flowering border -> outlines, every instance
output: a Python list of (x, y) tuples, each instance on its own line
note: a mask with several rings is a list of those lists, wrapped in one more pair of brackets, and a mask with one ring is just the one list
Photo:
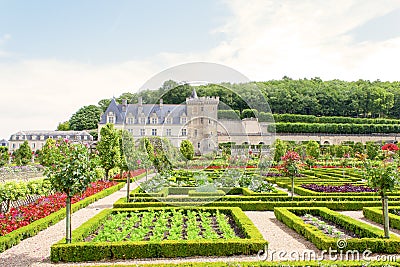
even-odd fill
[[(0, 237), (0, 253), (11, 247), (18, 244), (21, 241), (29, 237), (35, 236), (37, 234), (41, 231), (58, 222), (65, 218), (66, 214), (65, 207), (45, 217), (35, 221), (26, 226), (20, 228), (10, 233)], [(117, 191), (123, 187), (126, 183), (118, 183), (118, 184), (108, 188), (102, 191), (73, 204), (72, 205), (72, 213), (79, 210), (98, 200), (107, 196)]]

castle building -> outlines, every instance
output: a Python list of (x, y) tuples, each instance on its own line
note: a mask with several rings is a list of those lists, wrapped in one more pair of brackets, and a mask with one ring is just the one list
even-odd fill
[(161, 98), (159, 104), (144, 104), (140, 96), (137, 104), (128, 104), (124, 99), (120, 105), (113, 99), (105, 112), (101, 117), (99, 124), (99, 138), (101, 128), (108, 123), (112, 123), (118, 129), (124, 129), (131, 133), (136, 140), (148, 136), (156, 136), (168, 138), (174, 146), (179, 147), (181, 142), (186, 139), (191, 141), (194, 146), (196, 152), (201, 154), (211, 152), (218, 148), (217, 131), (218, 124), (217, 115), (219, 101), (219, 97), (198, 97), (195, 88), (183, 104), (164, 104)]
[(67, 139), (73, 142), (77, 142), (90, 145), (93, 141), (93, 137), (89, 133), (85, 131), (42, 131), (20, 131), (14, 134), (12, 134), (8, 142), (9, 152), (11, 153), (15, 150), (19, 148), (24, 141), (27, 141), (33, 152), (34, 151), (40, 149), (43, 147), (47, 139), (51, 138), (55, 140), (60, 139)]

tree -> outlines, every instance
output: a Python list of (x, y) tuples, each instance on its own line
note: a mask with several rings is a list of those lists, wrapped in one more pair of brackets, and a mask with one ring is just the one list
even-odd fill
[(8, 164), (9, 160), (9, 157), (8, 148), (3, 146), (0, 146), (0, 167), (2, 167), (7, 164)]
[(89, 149), (85, 146), (81, 144), (72, 144), (67, 141), (69, 140), (58, 140), (56, 144), (56, 148), (50, 160), (50, 166), (46, 168), (45, 173), (55, 191), (65, 193), (67, 197), (66, 200), (66, 243), (71, 243), (71, 198), (75, 195), (84, 192), (93, 180), (95, 176), (94, 167), (91, 161)]
[(180, 151), (181, 153), (184, 157), (186, 161), (186, 168), (188, 168), (188, 161), (193, 159), (194, 155), (194, 148), (192, 143), (188, 140), (183, 140), (180, 145)]
[(52, 160), (54, 156), (53, 153), (55, 153), (56, 149), (56, 142), (54, 139), (50, 138), (48, 138), (45, 143), (40, 153), (39, 160), (40, 164), (46, 167), (47, 167), (54, 163), (53, 162)]
[(275, 150), (274, 156), (274, 160), (275, 162), (279, 162), (284, 155), (287, 149), (287, 146), (285, 142), (279, 139), (276, 139), (273, 146), (274, 146)]
[[(123, 171), (127, 171), (127, 201), (129, 204), (130, 192), (130, 180), (131, 178), (129, 169), (130, 170), (134, 170), (136, 166), (137, 161), (135, 151), (136, 151), (135, 146), (134, 138), (133, 138), (132, 134), (125, 130), (121, 130), (120, 129), (118, 139), (119, 137), (120, 158), (119, 163), (119, 167), (121, 171), (121, 175)], [(123, 177), (122, 174), (121, 177)]]
[(59, 123), (57, 127), (57, 131), (69, 131), (70, 129), (70, 125), (69, 121), (64, 121), (66, 122)]
[(99, 154), (100, 161), (102, 165), (106, 172), (106, 177), (109, 178), (109, 171), (115, 167), (118, 167), (120, 163), (120, 154), (119, 139), (119, 135), (113, 124), (107, 124), (101, 128), (100, 133), (100, 140), (97, 145), (97, 149)]
[(70, 127), (71, 130), (75, 130), (79, 131), (84, 130), (95, 129), (99, 126), (98, 125), (102, 111), (98, 106), (92, 105), (88, 105), (90, 106), (85, 106), (81, 108), (74, 114), (72, 116), (69, 121)]
[(14, 154), (14, 160), (17, 165), (25, 165), (29, 164), (32, 160), (32, 151), (28, 143), (29, 142), (25, 140), (18, 149), (14, 151), (13, 156)]
[(320, 154), (320, 146), (317, 141), (311, 140), (307, 142), (306, 151), (307, 155), (313, 157), (313, 158), (318, 159), (318, 158)]
[(98, 104), (98, 105), (102, 112), (105, 112), (107, 109), (111, 101), (111, 99), (103, 99), (99, 101)]
[(294, 192), (294, 180), (295, 176), (299, 174), (299, 169), (300, 157), (296, 152), (292, 151), (287, 151), (285, 155), (282, 158), (283, 163), (281, 166), (281, 171), (291, 179), (291, 196), (293, 202)]
[(385, 238), (390, 238), (389, 227), (388, 202), (388, 198), (387, 193), (392, 192), (399, 183), (398, 163), (394, 163), (392, 159), (386, 159), (377, 166), (373, 166), (371, 160), (366, 160), (364, 165), (365, 169), (364, 173), (368, 181), (369, 186), (378, 190), (382, 203), (382, 213), (384, 225), (384, 230)]

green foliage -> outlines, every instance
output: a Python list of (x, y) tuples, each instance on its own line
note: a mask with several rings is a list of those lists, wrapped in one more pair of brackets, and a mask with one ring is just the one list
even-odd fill
[(379, 145), (373, 142), (369, 141), (367, 142), (366, 143), (366, 150), (368, 157), (368, 159), (373, 160), (379, 155), (379, 151), (380, 147)]
[(78, 194), (84, 191), (94, 179), (96, 175), (94, 170), (96, 166), (91, 161), (91, 156), (88, 148), (81, 144), (72, 144), (67, 141), (69, 140), (58, 140), (53, 155), (53, 163), (45, 169), (45, 174), (51, 182), (53, 188), (58, 192), (62, 192), (72, 197), (73, 195)]
[(8, 164), (10, 158), (9, 156), (8, 147), (0, 146), (0, 167), (2, 167), (6, 165), (7, 164)]
[(400, 133), (400, 124), (362, 124), (342, 123), (344, 124), (336, 123), (313, 123), (293, 122), (295, 123), (287, 122), (275, 122), (277, 123), (268, 125), (268, 131), (275, 131), (278, 133), (318, 133), (341, 134), (360, 134), (383, 133)]
[(56, 152), (57, 154), (56, 142), (54, 139), (50, 138), (48, 138), (45, 143), (43, 147), (39, 156), (39, 163), (46, 167), (56, 163)]
[(32, 162), (32, 151), (28, 143), (29, 142), (25, 140), (18, 149), (15, 150), (13, 154), (15, 163), (20, 166), (22, 165), (26, 165)]
[(258, 117), (258, 111), (254, 109), (244, 109), (242, 112), (242, 118), (254, 118)]
[(281, 157), (283, 157), (286, 152), (287, 148), (287, 146), (285, 142), (279, 139), (276, 139), (273, 145), (274, 149), (274, 160), (275, 162), (279, 162), (281, 161)]
[(98, 106), (92, 105), (88, 105), (90, 106), (85, 106), (79, 109), (76, 113), (72, 115), (69, 121), (70, 127), (71, 130), (75, 130), (79, 131), (83, 130), (96, 129), (98, 126), (99, 121), (102, 110)]
[(107, 124), (101, 128), (100, 133), (101, 138), (97, 145), (97, 149), (99, 154), (100, 161), (103, 168), (105, 169), (107, 177), (111, 177), (109, 171), (114, 168), (119, 166), (121, 158), (120, 151), (120, 140), (118, 132), (115, 128), (113, 124)]
[(146, 137), (141, 139), (139, 143), (139, 147), (144, 147), (147, 154), (148, 159), (153, 165), (159, 173), (164, 173), (169, 172), (172, 168), (172, 163), (177, 157), (178, 153), (176, 148), (172, 146), (171, 142), (167, 138), (153, 137)]
[(187, 161), (192, 160), (194, 156), (194, 148), (192, 143), (188, 140), (183, 140), (181, 143), (180, 147), (180, 151), (183, 156), (184, 156)]
[(60, 123), (62, 122), (60, 122), (57, 127), (57, 131), (69, 131), (70, 129), (70, 123), (69, 121), (65, 121), (65, 122)]
[(398, 163), (394, 162), (386, 162), (384, 161), (377, 166), (374, 166), (370, 160), (365, 161), (365, 169), (364, 173), (365, 177), (368, 181), (368, 185), (373, 188), (378, 189), (381, 196), (385, 196), (388, 192), (392, 192), (399, 183)]
[(313, 141), (315, 140), (311, 140), (307, 142), (306, 149), (307, 156), (310, 156), (314, 158), (318, 158), (320, 154), (320, 147), (318, 143), (319, 142)]

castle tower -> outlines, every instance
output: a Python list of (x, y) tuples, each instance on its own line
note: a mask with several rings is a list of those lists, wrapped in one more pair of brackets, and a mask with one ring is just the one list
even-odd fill
[(195, 89), (194, 88), (189, 98), (186, 98), (187, 113), (188, 119), (187, 130), (188, 128), (188, 139), (193, 143), (196, 153), (208, 153), (213, 151), (218, 148), (217, 131), (217, 114), (219, 101), (219, 97), (198, 97)]

